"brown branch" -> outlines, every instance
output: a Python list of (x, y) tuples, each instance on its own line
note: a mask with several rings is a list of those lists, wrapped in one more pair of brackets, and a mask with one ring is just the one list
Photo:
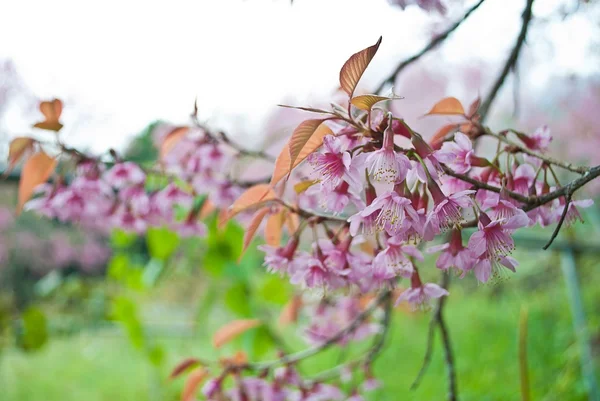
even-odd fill
[(386, 85), (393, 83), (397, 75), (408, 66), (418, 60), (441, 43), (463, 23), (485, 0), (480, 0), (475, 4), (464, 14), (462, 18), (457, 21), (445, 31), (431, 40), (432, 41), (419, 52), (400, 63), (392, 73), (375, 89), (374, 93), (379, 93), (384, 89)]
[(386, 292), (387, 296), (383, 301), (384, 305), (384, 316), (382, 320), (382, 324), (383, 328), (374, 342), (365, 360), (365, 364), (371, 364), (377, 357), (381, 352), (385, 343), (390, 327), (393, 302), (391, 292)]
[(426, 372), (429, 365), (431, 361), (431, 357), (433, 352), (433, 342), (435, 334), (435, 329), (438, 323), (437, 316), (441, 304), (438, 299), (433, 316), (435, 316), (430, 320), (426, 345), (426, 349), (423, 361), (420, 369), (415, 379), (411, 385), (410, 390), (416, 390), (419, 385), (421, 380)]
[[(482, 127), (486, 135), (494, 137), (512, 147), (518, 149), (519, 152), (524, 153), (528, 155), (539, 159), (543, 161), (549, 165), (555, 165), (569, 171), (580, 174), (584, 174), (590, 168), (581, 166), (576, 166), (570, 163), (565, 163), (556, 159), (543, 155), (533, 151), (510, 140), (505, 136), (494, 133), (487, 127)], [(507, 131), (509, 131), (518, 134), (523, 134), (515, 130), (511, 129)]]
[(528, 0), (521, 19), (523, 20), (520, 32), (517, 38), (514, 46), (500, 74), (496, 80), (489, 93), (482, 103), (479, 113), (481, 116), (481, 121), (484, 121), (491, 106), (510, 71), (516, 64), (521, 50), (526, 38), (529, 25), (532, 18), (532, 8), (534, 0)]
[(537, 197), (530, 197), (530, 202), (522, 209), (526, 212), (566, 195), (573, 196), (574, 192), (594, 179), (600, 176), (600, 165), (588, 169), (581, 177), (579, 177), (568, 184), (556, 190), (544, 195)]
[(449, 333), (441, 312), (441, 306), (439, 315), (438, 322), (440, 329), (445, 357), (445, 362), (447, 371), (448, 379), (448, 401), (454, 401), (458, 400), (456, 375), (453, 352), (450, 338)]
[(552, 234), (549, 240), (543, 248), (545, 250), (547, 250), (553, 242), (554, 240), (557, 236), (562, 226), (567, 215), (570, 204), (572, 199), (571, 200), (571, 196), (568, 192), (565, 197), (566, 201), (565, 202), (565, 206), (560, 218), (555, 229)]
[(266, 370), (276, 366), (287, 364), (292, 364), (315, 355), (327, 349), (337, 343), (346, 336), (354, 332), (374, 311), (378, 307), (390, 297), (391, 289), (386, 289), (379, 294), (375, 300), (353, 320), (350, 324), (323, 343), (318, 345), (293, 354), (287, 354), (278, 359), (270, 361), (258, 363), (251, 363), (239, 366), (238, 369), (258, 370), (256, 371)]
[[(435, 334), (435, 328), (439, 325), (441, 330), (441, 323), (443, 322), (442, 311), (445, 304), (445, 297), (441, 297), (437, 299), (436, 306), (432, 314), (429, 326), (425, 353), (422, 365), (415, 379), (410, 388), (411, 390), (415, 390), (419, 385), (431, 361), (433, 350), (433, 342)], [(449, 288), (450, 280), (450, 276), (448, 272), (442, 272), (442, 276), (440, 282), (440, 286), (446, 290)]]
[(347, 223), (347, 218), (339, 217), (331, 215), (325, 215), (321, 214), (311, 211), (306, 210), (288, 203), (282, 199), (278, 198), (273, 200), (273, 201), (278, 203), (292, 212), (304, 218), (309, 219), (314, 219), (319, 222), (329, 221), (339, 223)]
[(208, 127), (201, 123), (197, 116), (195, 111), (191, 116), (193, 124), (197, 127), (202, 129), (208, 137), (209, 137), (214, 141), (218, 141), (223, 143), (227, 145), (238, 152), (240, 155), (262, 159), (269, 162), (275, 162), (275, 158), (265, 152), (261, 151), (255, 151), (249, 150), (231, 141), (227, 135), (224, 132), (220, 131), (217, 133), (211, 132)]
[[(490, 185), (484, 182), (479, 181), (464, 174), (460, 174), (455, 172), (447, 166), (441, 165), (445, 173), (451, 176), (471, 184), (474, 188), (478, 189), (482, 189), (498, 193), (502, 192), (502, 188)], [(529, 197), (520, 194), (516, 192), (505, 189), (504, 188), (504, 192), (513, 199), (523, 203), (526, 203), (530, 202)]]

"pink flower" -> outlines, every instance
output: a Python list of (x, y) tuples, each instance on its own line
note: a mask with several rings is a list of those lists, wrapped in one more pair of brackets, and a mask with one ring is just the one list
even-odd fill
[(306, 288), (325, 288), (327, 287), (336, 288), (341, 286), (345, 283), (336, 275), (329, 271), (324, 262), (322, 255), (317, 255), (317, 257), (309, 255), (300, 255), (296, 257), (298, 262), (294, 265), (296, 269), (291, 276), (290, 282), (295, 285), (299, 284)]
[(146, 221), (138, 216), (132, 213), (127, 207), (121, 206), (115, 212), (110, 219), (112, 225), (127, 231), (135, 232), (141, 234), (145, 232), (148, 226)]
[(342, 152), (342, 145), (339, 139), (332, 135), (327, 135), (323, 141), (324, 153), (312, 153), (308, 158), (309, 163), (312, 165), (320, 180), (322, 186), (333, 188), (338, 187), (344, 178), (349, 179), (349, 175), (351, 163), (351, 155), (347, 152)]
[(526, 196), (529, 195), (529, 189), (533, 184), (535, 177), (535, 171), (533, 167), (529, 164), (521, 164), (515, 169), (514, 174), (512, 178), (512, 187), (514, 191)]
[(411, 167), (410, 161), (404, 154), (395, 152), (394, 147), (394, 135), (390, 124), (385, 131), (383, 137), (383, 143), (380, 149), (369, 154), (365, 162), (369, 174), (375, 181), (393, 184), (400, 183), (405, 180), (408, 171)]
[(461, 277), (468, 271), (473, 268), (476, 261), (470, 250), (462, 245), (461, 230), (453, 230), (451, 236), (450, 242), (436, 246), (431, 247), (427, 249), (427, 253), (442, 251), (436, 262), (436, 267), (441, 270), (448, 270), (451, 268), (455, 268), (462, 274)]
[(451, 160), (447, 162), (448, 166), (453, 169), (456, 173), (463, 174), (467, 172), (471, 169), (471, 160), (474, 155), (474, 151), (470, 140), (464, 133), (457, 132), (454, 136), (454, 141), (444, 142), (440, 151), (435, 154), (438, 155), (444, 154), (451, 157), (446, 157)]
[[(569, 204), (567, 213), (565, 219), (565, 224), (568, 226), (578, 221), (583, 222), (583, 219), (577, 208), (579, 207), (584, 208), (591, 207), (594, 203), (594, 201), (590, 199), (575, 201), (571, 201)], [(556, 221), (558, 221), (564, 210), (564, 198), (561, 198), (560, 201), (561, 206), (556, 212)]]
[(129, 185), (135, 185), (142, 184), (145, 180), (146, 176), (142, 169), (136, 164), (132, 162), (122, 162), (114, 165), (111, 169), (104, 173), (103, 178), (105, 181), (113, 187), (119, 189)]
[(513, 258), (509, 256), (500, 256), (496, 260), (485, 257), (479, 259), (473, 268), (474, 273), (479, 282), (486, 283), (492, 274), (497, 279), (501, 279), (503, 271), (503, 267), (515, 272), (518, 265), (518, 262)]
[(532, 135), (528, 136), (524, 134), (517, 134), (518, 136), (529, 149), (534, 150), (538, 150), (544, 152), (547, 150), (549, 145), (553, 138), (550, 134), (550, 131), (547, 125), (543, 125), (537, 129)]
[(347, 206), (350, 200), (352, 200), (356, 203), (361, 203), (360, 199), (350, 190), (349, 184), (345, 181), (341, 181), (337, 187), (333, 188), (321, 185), (313, 185), (306, 191), (306, 195), (311, 196), (318, 196), (321, 200), (323, 208), (336, 213), (341, 213)]
[(206, 226), (203, 222), (199, 221), (197, 216), (190, 212), (190, 216), (184, 221), (172, 224), (172, 229), (177, 232), (180, 236), (184, 238), (193, 237), (200, 237), (205, 235), (207, 230)]
[(472, 234), (469, 240), (468, 247), (471, 251), (474, 257), (479, 259), (474, 268), (475, 274), (479, 281), (486, 282), (492, 273), (500, 275), (502, 266), (514, 269), (515, 264), (513, 258), (507, 258), (514, 248), (514, 242), (511, 236), (511, 231), (526, 226), (529, 222), (529, 218), (522, 210), (509, 219), (499, 219), (491, 220), (487, 214), (481, 212), (478, 225), (479, 230)]
[(450, 162), (454, 159), (454, 155), (445, 152), (435, 151), (424, 141), (420, 135), (416, 134), (411, 136), (411, 141), (422, 162), (416, 162), (415, 167), (415, 173), (418, 180), (424, 183), (428, 182), (430, 178), (436, 181), (439, 181), (438, 173), (443, 173), (443, 169), (440, 163), (446, 163)]
[(395, 303), (397, 305), (404, 301), (406, 301), (414, 307), (424, 306), (430, 302), (430, 300), (449, 295), (448, 291), (436, 284), (430, 283), (426, 283), (406, 290), (399, 296)]
[(375, 226), (380, 230), (385, 230), (391, 236), (397, 235), (409, 229), (411, 225), (407, 218), (407, 214), (414, 223), (419, 221), (418, 216), (412, 205), (410, 200), (401, 196), (395, 191), (389, 191), (376, 198), (371, 205), (368, 206), (360, 213), (363, 218), (370, 216), (376, 211), (378, 212), (375, 221)]
[(119, 200), (124, 203), (128, 205), (131, 212), (137, 216), (145, 216), (150, 213), (151, 208), (151, 204), (149, 195), (146, 192), (143, 185), (137, 185), (126, 187), (121, 189), (118, 194)]
[(298, 239), (294, 237), (283, 247), (274, 247), (266, 244), (258, 247), (259, 250), (265, 252), (264, 266), (266, 266), (269, 273), (277, 272), (282, 273), (287, 272), (291, 262), (294, 257), (298, 244)]
[(463, 223), (462, 209), (472, 205), (471, 193), (472, 194), (476, 192), (473, 190), (467, 190), (455, 193), (449, 196), (445, 196), (437, 184), (430, 180), (428, 184), (428, 187), (434, 201), (434, 207), (428, 217), (438, 226), (441, 231), (445, 231), (454, 227), (458, 227)]
[(174, 183), (170, 183), (164, 188), (155, 194), (152, 200), (157, 209), (161, 211), (162, 214), (169, 214), (172, 212), (174, 205), (179, 205), (185, 208), (190, 208), (193, 201), (192, 195), (182, 189)]
[(418, 260), (423, 261), (423, 255), (414, 246), (405, 244), (399, 237), (392, 237), (387, 240), (387, 247), (375, 256), (373, 263), (374, 268), (376, 266), (380, 269), (384, 269), (383, 266), (391, 268), (394, 273), (406, 278), (410, 278), (414, 269), (412, 263), (408, 257), (413, 257)]

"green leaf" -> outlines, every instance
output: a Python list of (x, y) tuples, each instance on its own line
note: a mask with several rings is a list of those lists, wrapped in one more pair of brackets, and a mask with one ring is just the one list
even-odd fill
[(108, 265), (108, 276), (129, 288), (137, 290), (143, 289), (144, 287), (142, 278), (144, 271), (141, 267), (132, 263), (128, 255), (123, 253), (116, 253), (112, 258)]
[(258, 295), (264, 300), (278, 305), (284, 305), (291, 297), (289, 287), (286, 282), (276, 275), (268, 275), (258, 291)]
[(165, 353), (164, 348), (159, 345), (154, 345), (148, 348), (146, 353), (149, 360), (153, 365), (158, 366), (162, 365), (163, 362), (165, 358)]
[(142, 325), (139, 319), (138, 314), (137, 305), (130, 299), (122, 296), (114, 298), (112, 305), (111, 317), (121, 325), (127, 334), (130, 342), (134, 348), (141, 350), (145, 347), (145, 340)]
[(251, 317), (251, 307), (248, 298), (249, 295), (245, 284), (240, 282), (235, 284), (226, 291), (224, 300), (226, 305), (232, 312), (241, 317)]
[(203, 268), (214, 276), (222, 276), (227, 268), (232, 274), (240, 274), (238, 267), (238, 260), (242, 251), (244, 231), (235, 221), (229, 221), (222, 230), (218, 230), (216, 218), (211, 218), (208, 223), (209, 232), (206, 241), (207, 250), (204, 256)]
[(133, 245), (136, 241), (138, 237), (135, 233), (126, 232), (120, 229), (114, 229), (111, 233), (110, 241), (113, 246), (117, 248), (127, 248)]
[(152, 228), (148, 230), (146, 239), (150, 255), (154, 258), (164, 260), (168, 259), (176, 249), (179, 244), (179, 238), (177, 234), (165, 228)]
[(29, 351), (36, 350), (42, 347), (48, 341), (48, 336), (47, 319), (43, 312), (38, 308), (32, 306), (25, 311), (22, 316), (23, 331), (20, 340), (20, 344), (23, 349)]
[(252, 360), (258, 359), (266, 355), (270, 351), (274, 349), (275, 345), (273, 339), (265, 327), (259, 327), (254, 330), (248, 331), (250, 332), (244, 334), (244, 340), (246, 347), (249, 351), (249, 355)]
[(165, 264), (163, 260), (152, 258), (147, 264), (144, 269), (142, 276), (142, 281), (146, 287), (153, 287), (160, 276), (164, 269)]
[(56, 269), (47, 274), (35, 284), (35, 291), (38, 296), (44, 297), (49, 295), (61, 286), (62, 282), (62, 278), (60, 274)]

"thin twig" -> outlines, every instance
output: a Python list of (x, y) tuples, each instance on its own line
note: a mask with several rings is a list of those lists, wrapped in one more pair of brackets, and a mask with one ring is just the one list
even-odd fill
[[(454, 177), (463, 181), (471, 184), (474, 188), (487, 190), (492, 192), (499, 193), (502, 191), (502, 188), (496, 187), (470, 177), (464, 174), (460, 174), (455, 172), (451, 169), (444, 165), (442, 165), (444, 172), (450, 176)], [(525, 196), (513, 191), (511, 191), (505, 188), (504, 192), (513, 199), (523, 203), (527, 203), (530, 201), (529, 197)]]
[(309, 382), (311, 383), (320, 382), (338, 376), (343, 369), (364, 364), (372, 364), (375, 359), (379, 356), (382, 350), (390, 328), (393, 302), (392, 304), (392, 292), (386, 292), (387, 297), (384, 301), (384, 316), (382, 320), (382, 324), (383, 330), (378, 335), (369, 351), (359, 357), (322, 372), (311, 378)]
[(378, 335), (373, 344), (366, 358), (365, 357), (365, 362), (367, 365), (372, 363), (377, 357), (381, 352), (385, 343), (388, 334), (390, 329), (392, 309), (393, 303), (392, 296), (391, 292), (387, 292), (387, 298), (384, 299), (384, 316), (382, 320), (382, 331)]
[(532, 18), (532, 8), (534, 0), (528, 0), (522, 16), (522, 24), (521, 29), (514, 46), (500, 74), (482, 104), (479, 113), (481, 116), (481, 121), (484, 121), (491, 106), (510, 71), (516, 64), (521, 50), (526, 38), (529, 25)]
[(352, 321), (349, 325), (321, 344), (301, 351), (293, 354), (287, 354), (278, 359), (270, 361), (255, 363), (251, 363), (237, 367), (240, 369), (257, 370), (257, 371), (266, 370), (276, 366), (296, 363), (319, 353), (332, 346), (342, 339), (356, 330), (373, 312), (379, 306), (390, 296), (391, 290), (387, 289), (379, 294), (376, 299)]
[[(442, 316), (442, 310), (445, 303), (445, 297), (441, 297), (437, 299), (435, 308), (432, 314), (429, 326), (425, 353), (422, 365), (415, 379), (410, 388), (411, 390), (415, 390), (419, 385), (421, 380), (426, 372), (429, 365), (430, 364), (433, 351), (433, 347), (435, 334), (435, 329), (440, 323)], [(448, 289), (450, 281), (450, 276), (448, 272), (442, 272), (442, 276), (440, 282), (440, 286), (445, 289)]]
[[(493, 132), (487, 127), (483, 127), (484, 131), (486, 135), (494, 137), (512, 147), (518, 149), (519, 152), (524, 153), (528, 155), (539, 159), (543, 161), (549, 165), (555, 165), (569, 171), (580, 174), (584, 174), (589, 168), (581, 166), (576, 166), (570, 163), (566, 163), (544, 155), (538, 153), (516, 143), (505, 137), (507, 136), (497, 134)], [(518, 131), (511, 129), (507, 130), (516, 134), (523, 134)]]
[(400, 63), (392, 73), (375, 89), (374, 93), (380, 93), (388, 84), (392, 84), (399, 73), (408, 66), (418, 60), (441, 43), (465, 21), (485, 0), (480, 0), (475, 4), (464, 14), (462, 18), (457, 21), (445, 31), (431, 40), (429, 44), (419, 52)]
[(568, 213), (568, 210), (572, 199), (571, 198), (571, 194), (567, 193), (565, 197), (565, 206), (560, 218), (549, 240), (543, 248), (545, 250), (547, 250), (553, 242), (554, 240), (557, 236), (561, 228)]
[[(431, 361), (431, 357), (433, 352), (433, 342), (435, 335), (435, 329), (438, 322), (436, 318), (432, 318), (430, 321), (429, 326), (425, 353), (421, 367), (417, 375), (410, 388), (410, 390), (416, 390), (419, 385), (421, 380), (426, 372), (429, 365)], [(436, 305), (436, 309), (433, 316), (437, 316), (437, 311), (440, 306), (439, 300)]]
[(447, 371), (448, 379), (448, 401), (455, 401), (458, 399), (456, 375), (453, 352), (450, 338), (449, 333), (442, 314), (440, 307), (440, 312), (438, 322), (440, 329), (445, 357), (445, 362)]
[(572, 197), (575, 191), (594, 179), (600, 176), (600, 164), (590, 169), (580, 177), (572, 181), (568, 184), (556, 190), (544, 195), (537, 197), (533, 197), (528, 204), (524, 207), (522, 209), (527, 212), (556, 199), (568, 195)]

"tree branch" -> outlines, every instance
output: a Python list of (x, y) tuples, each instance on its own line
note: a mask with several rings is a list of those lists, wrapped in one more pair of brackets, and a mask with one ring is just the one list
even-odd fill
[(448, 401), (456, 401), (458, 398), (457, 389), (456, 374), (455, 369), (453, 352), (450, 338), (449, 333), (441, 312), (441, 307), (440, 310), (438, 321), (440, 329), (442, 340), (443, 347), (445, 355), (445, 362), (447, 371), (448, 379)]
[(566, 200), (564, 209), (552, 235), (549, 240), (543, 248), (545, 250), (547, 250), (553, 242), (554, 240), (557, 236), (562, 226), (567, 215), (568, 211), (571, 201), (571, 196), (568, 192), (566, 196), (565, 195)]
[(484, 121), (491, 106), (511, 69), (516, 65), (520, 52), (526, 38), (529, 25), (532, 18), (532, 8), (534, 0), (528, 0), (522, 16), (523, 21), (522, 23), (521, 30), (518, 36), (512, 51), (509, 56), (500, 74), (482, 104), (479, 113), (481, 116), (481, 121)]
[[(429, 365), (430, 364), (433, 351), (433, 342), (435, 334), (435, 330), (436, 326), (439, 326), (442, 333), (442, 342), (448, 342), (448, 345), (444, 344), (444, 349), (450, 346), (447, 330), (443, 321), (443, 316), (442, 314), (446, 296), (438, 298), (438, 299), (430, 321), (427, 340), (426, 349), (422, 365), (415, 379), (410, 388), (411, 390), (415, 390), (419, 385), (421, 380), (426, 372)], [(450, 391), (451, 395), (456, 393), (456, 382), (453, 365), (453, 357), (450, 349), (450, 360), (452, 364), (452, 370), (448, 372), (449, 378), (449, 386), (452, 390)], [(442, 272), (442, 276), (440, 282), (440, 286), (446, 290), (449, 288), (450, 280), (450, 276), (448, 272)], [(456, 398), (452, 398), (454, 401)]]
[(266, 370), (279, 365), (288, 364), (292, 364), (317, 354), (335, 344), (349, 334), (353, 333), (373, 312), (377, 308), (391, 296), (391, 289), (386, 289), (380, 293), (374, 301), (363, 311), (346, 327), (323, 343), (318, 345), (293, 354), (287, 354), (278, 359), (266, 362), (245, 364), (238, 367), (239, 369), (258, 370)]
[(400, 63), (392, 73), (375, 89), (374, 93), (379, 93), (384, 89), (386, 85), (393, 83), (397, 75), (408, 66), (418, 60), (441, 43), (465, 21), (485, 0), (480, 0), (475, 4), (464, 14), (462, 18), (457, 21), (445, 31), (431, 40), (429, 44), (419, 52)]
[[(512, 147), (516, 148), (520, 152), (539, 159), (543, 161), (549, 165), (555, 165), (569, 171), (580, 174), (584, 174), (589, 168), (588, 167), (576, 166), (570, 163), (566, 163), (544, 155), (538, 153), (533, 151), (510, 140), (503, 135), (497, 134), (493, 132), (487, 127), (482, 127), (486, 135), (494, 137)], [(517, 134), (522, 134), (515, 130), (511, 129), (507, 131), (513, 132)]]

